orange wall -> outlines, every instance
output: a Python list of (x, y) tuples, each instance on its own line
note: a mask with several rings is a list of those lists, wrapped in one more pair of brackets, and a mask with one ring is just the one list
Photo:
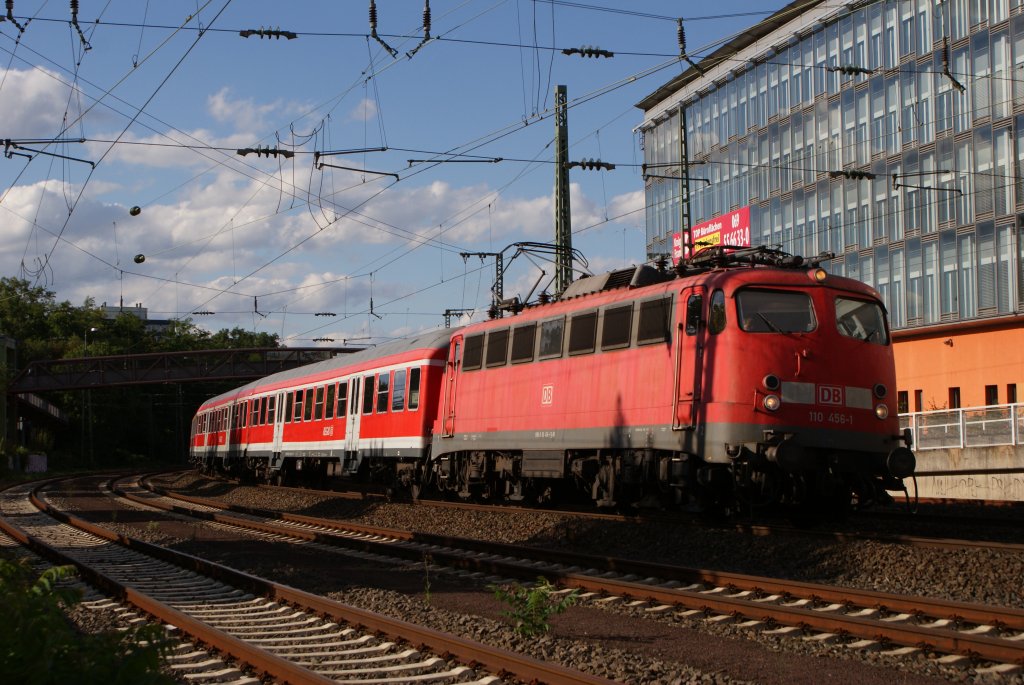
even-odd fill
[(983, 327), (942, 327), (929, 334), (901, 335), (902, 331), (894, 333), (894, 346), (898, 391), (908, 391), (909, 411), (915, 411), (915, 390), (922, 390), (922, 411), (948, 408), (950, 387), (960, 387), (960, 407), (982, 406), (986, 404), (985, 385), (998, 386), (998, 404), (1008, 403), (1007, 384), (1017, 385), (1017, 402), (1024, 402), (1024, 322), (1015, 317), (1006, 323)]

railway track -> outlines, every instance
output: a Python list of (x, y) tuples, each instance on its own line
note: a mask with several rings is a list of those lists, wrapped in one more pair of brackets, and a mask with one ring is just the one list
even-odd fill
[(213, 500), (162, 492), (142, 491), (138, 485), (122, 485), (118, 490), (124, 497), (169, 511), (244, 528), (268, 535), (287, 537), (415, 563), (427, 560), (466, 572), (531, 581), (540, 575), (567, 588), (580, 588), (584, 598), (603, 603), (628, 602), (653, 614), (702, 615), (713, 621), (733, 620), (743, 627), (820, 641), (842, 640), (852, 648), (882, 650), (894, 655), (936, 653), (943, 664), (982, 659), (991, 663), (980, 672), (1013, 673), (1024, 663), (1024, 610), (885, 593), (601, 557), (347, 524), (304, 516), (222, 505)]
[[(655, 524), (700, 526), (739, 532), (756, 536), (791, 535), (837, 542), (865, 541), (949, 550), (972, 550), (985, 549), (1015, 553), (1024, 552), (1024, 543), (1013, 541), (1021, 538), (1021, 526), (1017, 520), (990, 517), (872, 510), (858, 511), (839, 529), (799, 526), (777, 521), (750, 522), (742, 521), (713, 521), (697, 515), (651, 513), (631, 515), (582, 509), (559, 509), (557, 514), (591, 520), (634, 522), (641, 521)], [(275, 491), (316, 492), (330, 497), (358, 502), (373, 501), (385, 502), (389, 499), (381, 492), (321, 490), (275, 486), (255, 486)], [(435, 500), (423, 500), (428, 505), (458, 510), (487, 512), (502, 511), (539, 511), (530, 507)], [(982, 533), (980, 540), (957, 537), (950, 531), (963, 531), (968, 529)], [(916, 532), (903, 533), (877, 529), (881, 526), (905, 525)], [(239, 481), (223, 479), (241, 486)]]
[(63, 564), (75, 564), (84, 579), (146, 614), (187, 634), (252, 669), (261, 676), (288, 683), (372, 682), (436, 682), (487, 685), (514, 680), (558, 685), (610, 683), (604, 679), (364, 611), (174, 551), (116, 534), (75, 516), (58, 511), (39, 495), (37, 486), (18, 486), (0, 493), (0, 526), (7, 535), (35, 552)]

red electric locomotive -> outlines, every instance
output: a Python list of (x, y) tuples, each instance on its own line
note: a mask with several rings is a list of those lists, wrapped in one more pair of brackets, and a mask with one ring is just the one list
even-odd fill
[(464, 498), (545, 501), (576, 494), (602, 505), (658, 503), (755, 506), (777, 503), (837, 503), (883, 499), (915, 470), (914, 454), (889, 405), (896, 386), (893, 357), (884, 308), (875, 290), (857, 281), (827, 274), (818, 264), (762, 247), (731, 251), (706, 250), (672, 274), (644, 266), (575, 281), (557, 301), (529, 306), (516, 315), (390, 344), (258, 381), (205, 402), (194, 423), (192, 454), (197, 463), (274, 480), (299, 472), (321, 475), (375, 475), (417, 488), (425, 484)]
[(495, 497), (547, 499), (569, 488), (603, 504), (638, 502), (650, 497), (687, 504), (809, 502), (887, 499), (886, 489), (902, 489), (901, 479), (912, 474), (916, 462), (889, 402), (895, 390), (894, 362), (883, 305), (875, 291), (856, 280), (829, 275), (823, 269), (770, 249), (704, 251), (677, 278), (643, 267), (575, 281), (557, 302), (529, 308), (517, 316), (469, 326), (453, 333), (428, 474), (446, 491)]

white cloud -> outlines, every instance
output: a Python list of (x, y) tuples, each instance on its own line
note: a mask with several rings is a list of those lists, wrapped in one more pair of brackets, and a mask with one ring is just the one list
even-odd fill
[(350, 112), (348, 118), (352, 121), (363, 122), (371, 120), (377, 116), (378, 112), (378, 107), (375, 101), (364, 97)]
[(62, 82), (55, 72), (40, 67), (32, 70), (0, 70), (0, 119), (3, 123), (4, 138), (20, 139), (29, 138), (52, 138), (60, 132), (65, 111), (69, 104), (70, 87)]

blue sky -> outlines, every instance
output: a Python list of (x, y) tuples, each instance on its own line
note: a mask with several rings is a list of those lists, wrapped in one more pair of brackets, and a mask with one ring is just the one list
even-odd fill
[[(594, 273), (644, 261), (642, 154), (633, 130), (643, 118), (635, 103), (680, 72), (675, 17), (684, 17), (689, 53), (699, 55), (782, 5), (727, 0), (711, 3), (538, 0), (435, 0), (430, 3), (432, 39), (409, 57), (423, 37), (423, 1), (377, 0), (377, 33), (397, 56), (369, 36), (368, 2), (311, 0), (292, 4), (259, 0), (80, 0), (77, 31), (66, 2), (15, 0), (13, 21), (0, 22), (0, 138), (20, 143), (0, 165), (0, 274), (27, 278), (77, 305), (91, 296), (97, 304), (143, 304), (154, 318), (185, 318), (212, 330), (230, 326), (279, 334), (287, 345), (371, 343), (441, 326), (445, 309), (478, 310), (466, 319), (484, 318), (494, 274), (493, 259), (461, 258), (461, 252), (499, 252), (515, 241), (553, 241), (553, 91), (558, 83), (568, 88), (570, 159), (596, 158), (618, 165), (614, 172), (571, 170), (573, 240)], [(554, 274), (551, 264), (524, 256), (511, 263), (505, 282), (505, 297), (527, 294), (538, 280), (546, 287)], [(297, 39), (242, 37), (238, 31), (264, 28), (296, 32)], [(612, 59), (563, 55), (561, 50), (588, 46), (613, 51)], [(236, 153), (247, 147), (292, 151), (292, 157)], [(316, 152), (372, 150), (319, 156), (319, 161), (350, 169), (315, 168)]]

